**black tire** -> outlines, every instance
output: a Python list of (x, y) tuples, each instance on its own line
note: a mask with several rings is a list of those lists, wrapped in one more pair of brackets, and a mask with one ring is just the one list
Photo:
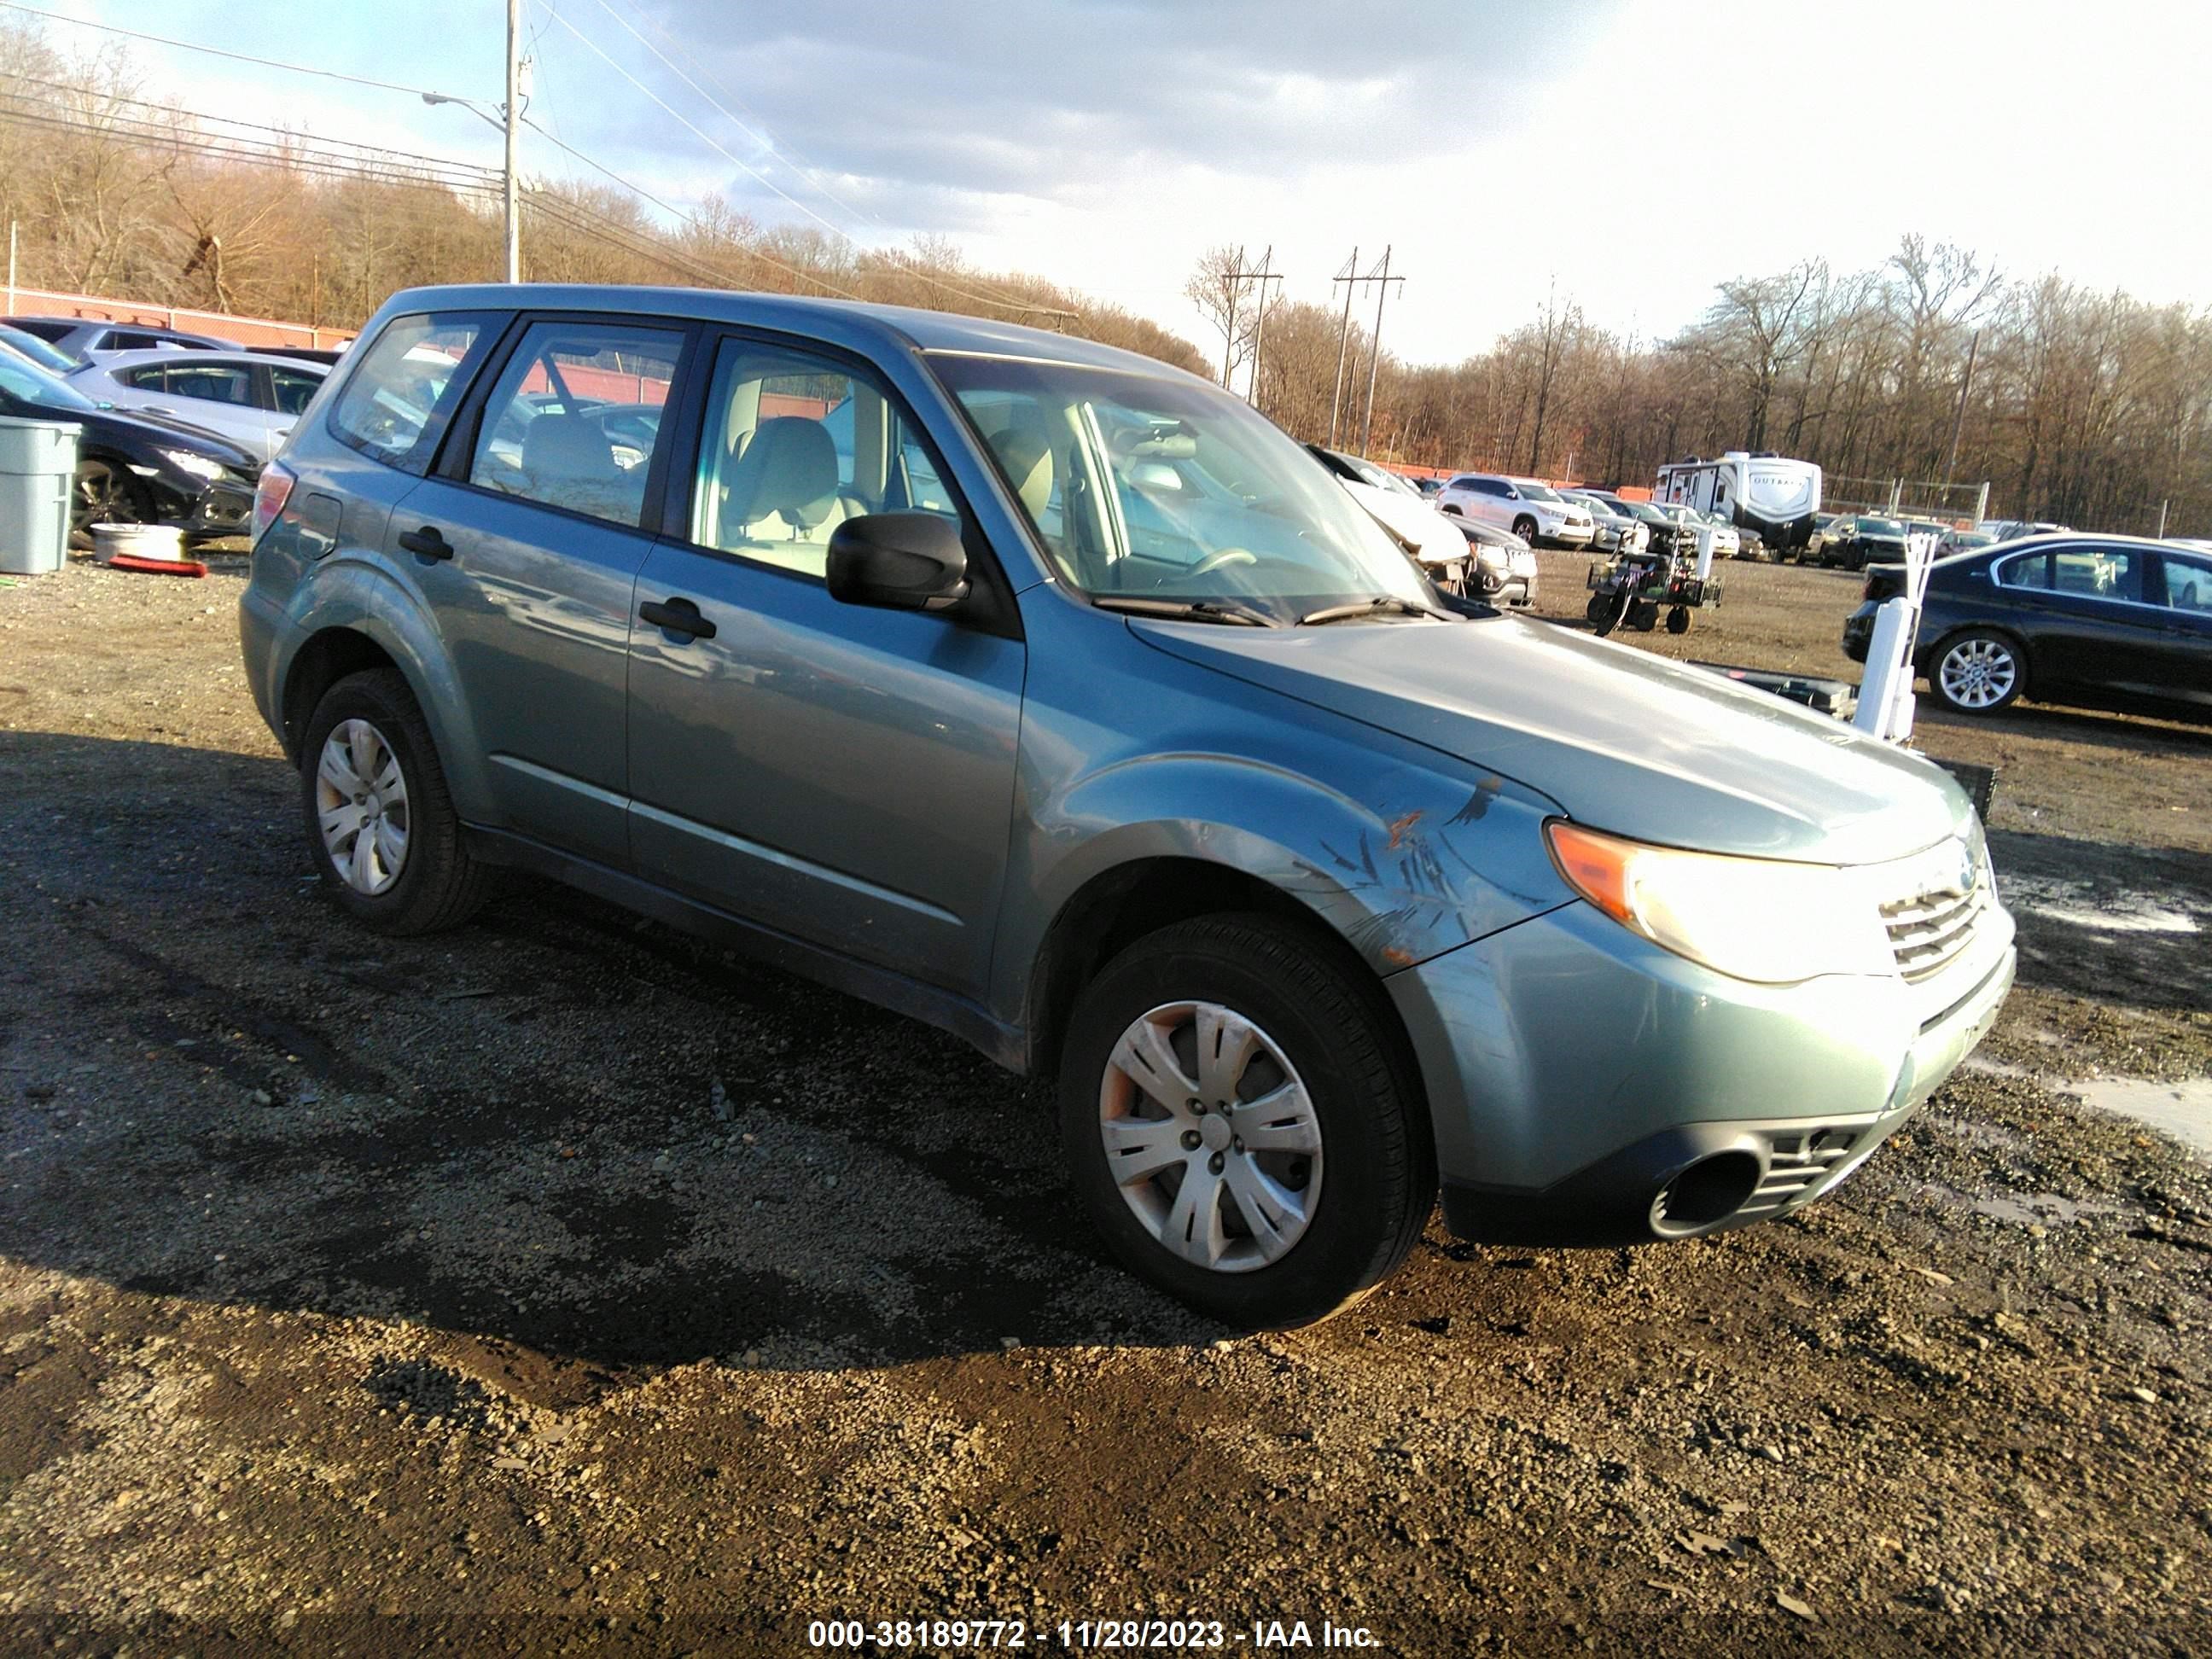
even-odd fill
[[(1938, 703), (1948, 711), (1970, 717), (1987, 716), (2008, 708), (2025, 695), (2030, 679), (2026, 652), (2018, 641), (1991, 629), (1969, 629), (1947, 636), (1925, 659), (1930, 690)], [(1965, 672), (1970, 660), (1978, 659), (1988, 676), (1979, 682), (1985, 690), (1972, 690), (1973, 678)]]
[(1602, 592), (1593, 592), (1586, 605), (1586, 619), (1594, 631), (1601, 635), (1610, 632), (1613, 625), (1613, 597)]
[(94, 544), (89, 527), (95, 523), (148, 523), (155, 516), (150, 501), (143, 487), (121, 465), (97, 456), (86, 456), (78, 462), (70, 497), (71, 545), (88, 548)]
[(1532, 516), (1523, 515), (1516, 520), (1512, 526), (1512, 532), (1533, 548), (1538, 544), (1538, 527), (1536, 520)]
[[(317, 871), (341, 907), (374, 932), (401, 936), (446, 931), (466, 922), (489, 897), (495, 872), (469, 854), (429, 729), (403, 676), (392, 668), (360, 672), (339, 680), (325, 693), (308, 723), (300, 754), (303, 821)], [(404, 782), (407, 814), (405, 853), (395, 880), (380, 893), (361, 891), (337, 869), (322, 830), (317, 779), (325, 744), (339, 724), (354, 719), (368, 722), (389, 748)]]
[(1692, 619), (1690, 611), (1686, 606), (1679, 605), (1670, 608), (1667, 614), (1665, 626), (1670, 635), (1680, 635), (1686, 634), (1690, 629)]
[[(1338, 965), (1311, 930), (1264, 915), (1224, 915), (1171, 925), (1127, 946), (1079, 994), (1063, 1047), (1057, 1093), (1063, 1144), (1073, 1184), (1114, 1254), (1133, 1272), (1194, 1308), (1239, 1328), (1285, 1328), (1320, 1321), (1354, 1303), (1401, 1265), (1427, 1221), (1437, 1188), (1433, 1144), (1417, 1082), (1390, 1034), (1390, 1012), (1376, 985)], [(1125, 1030), (1150, 1011), (1176, 1001), (1218, 1002), (1259, 1025), (1280, 1048), (1303, 1082), (1322, 1133), (1320, 1194), (1304, 1231), (1279, 1258), (1245, 1271), (1216, 1271), (1173, 1255), (1139, 1218), (1110, 1171), (1100, 1124), (1109, 1061)]]

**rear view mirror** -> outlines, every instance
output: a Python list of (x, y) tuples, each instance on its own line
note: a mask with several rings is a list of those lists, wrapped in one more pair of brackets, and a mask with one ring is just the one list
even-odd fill
[(965, 552), (957, 525), (949, 519), (923, 511), (872, 514), (843, 520), (833, 532), (827, 550), (825, 576), (831, 597), (849, 604), (909, 611), (943, 611), (958, 604), (969, 592)]

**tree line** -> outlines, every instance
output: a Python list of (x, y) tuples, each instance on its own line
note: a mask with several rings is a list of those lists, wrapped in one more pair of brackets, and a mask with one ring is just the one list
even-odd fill
[[(1732, 448), (1770, 449), (1821, 463), (1832, 501), (1876, 500), (1899, 478), (1907, 503), (1963, 512), (1986, 479), (1992, 515), (2051, 520), (2087, 528), (2151, 531), (2165, 502), (2170, 533), (2212, 534), (2212, 311), (2089, 289), (2054, 275), (2009, 277), (1969, 251), (1910, 236), (1877, 268), (1843, 274), (1818, 259), (1720, 284), (1705, 313), (1671, 336), (1647, 340), (1601, 327), (1558, 293), (1486, 350), (1455, 364), (1417, 364), (1374, 347), (1365, 325), (1273, 289), (1263, 308), (1247, 249), (1209, 250), (1188, 290), (1216, 332), (1207, 349), (1121, 308), (1024, 273), (979, 271), (936, 238), (896, 251), (866, 249), (815, 228), (765, 225), (713, 200), (668, 226), (625, 188), (533, 181), (523, 198), (524, 276), (528, 280), (662, 283), (854, 297), (1054, 326), (1230, 382), (1294, 435), (1365, 450), (1384, 461), (1443, 468), (1490, 468), (1607, 483), (1648, 483), (1662, 462)], [(497, 277), (501, 269), (501, 206), (489, 171), (256, 126), (248, 117), (202, 117), (143, 97), (126, 53), (62, 54), (33, 23), (0, 23), (0, 215), (18, 227), (21, 285), (337, 326), (357, 326), (394, 289)]]
[[(1972, 509), (1975, 485), (1989, 483), (1990, 516), (2050, 520), (2105, 531), (2154, 532), (2164, 503), (2169, 534), (2212, 534), (2212, 310), (2094, 290), (2053, 275), (2008, 278), (1971, 251), (1909, 234), (1878, 268), (1844, 274), (1814, 258), (1773, 274), (1723, 282), (1703, 316), (1670, 337), (1644, 341), (1594, 325), (1571, 299), (1556, 295), (1486, 351), (1455, 365), (1409, 364), (1385, 349), (1376, 364), (1367, 329), (1320, 305), (1285, 300), (1260, 313), (1257, 292), (1234, 295), (1237, 339), (1224, 341), (1234, 384), (1297, 436), (1326, 440), (1336, 404), (1339, 443), (1401, 465), (1497, 470), (1610, 483), (1650, 484), (1661, 463), (1734, 449), (1769, 450), (1821, 464), (1832, 501), (1875, 502), (1898, 480), (1902, 503), (1956, 516)], [(1212, 250), (1191, 279), (1192, 296), (1222, 294), (1221, 271), (1246, 268), (1238, 248)], [(1228, 306), (1202, 307), (1221, 339)], [(1370, 438), (1366, 415), (1370, 373), (1375, 386)]]

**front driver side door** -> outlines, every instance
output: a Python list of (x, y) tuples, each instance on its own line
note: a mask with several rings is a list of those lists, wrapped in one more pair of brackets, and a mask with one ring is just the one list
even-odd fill
[(982, 546), (940, 463), (896, 399), (871, 373), (842, 359), (732, 336), (722, 341), (704, 401), (687, 534), (657, 544), (639, 577), (629, 671), (632, 848), (641, 876), (790, 936), (946, 988), (971, 994), (985, 982), (1009, 834), (1025, 656), (1022, 641), (939, 616), (854, 606), (832, 599), (823, 581), (828, 541), (843, 519), (878, 511), (941, 511), (962, 523), (973, 563)]

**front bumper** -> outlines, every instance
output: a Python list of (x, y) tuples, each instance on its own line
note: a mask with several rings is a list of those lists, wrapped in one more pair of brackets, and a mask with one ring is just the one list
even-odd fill
[(1595, 532), (1594, 526), (1562, 523), (1554, 527), (1542, 527), (1540, 532), (1542, 538), (1571, 549), (1582, 549), (1589, 547), (1595, 538)]
[(168, 520), (191, 537), (215, 538), (246, 534), (250, 527), (256, 492), (252, 485), (225, 479), (208, 483), (191, 501), (189, 512)]
[[(1789, 1212), (1838, 1182), (1941, 1085), (1992, 1024), (2014, 975), (2011, 918), (1992, 905), (1972, 945), (1940, 976), (1916, 986), (1898, 979), (1837, 975), (1781, 988), (1737, 981), (1658, 949), (1578, 901), (1391, 976), (1386, 982), (1412, 1036), (1431, 1107), (1448, 1223), (1462, 1237), (1518, 1244), (1615, 1245), (1702, 1233)], [(1691, 1203), (1684, 1183), (1712, 1176)]]
[(1864, 664), (1869, 651), (1874, 619), (1879, 607), (1872, 602), (1864, 602), (1860, 608), (1846, 618), (1843, 628), (1840, 642), (1843, 652), (1850, 660)]

